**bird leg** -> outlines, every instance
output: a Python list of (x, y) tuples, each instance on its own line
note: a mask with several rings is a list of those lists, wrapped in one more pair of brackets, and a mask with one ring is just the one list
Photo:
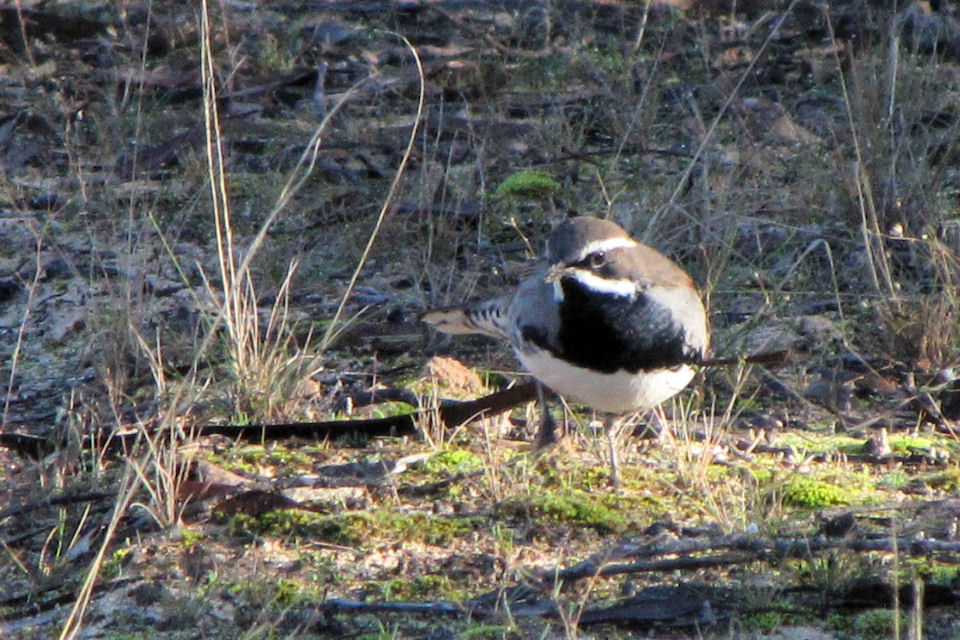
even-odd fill
[(536, 385), (538, 400), (541, 411), (541, 416), (539, 428), (536, 440), (536, 445), (535, 449), (539, 451), (558, 442), (557, 431), (556, 424), (551, 414), (544, 394), (543, 387), (538, 381)]
[(610, 463), (610, 476), (611, 484), (615, 492), (619, 493), (621, 486), (617, 453), (617, 438), (618, 422), (612, 415), (606, 414), (603, 419), (604, 425), (604, 430), (607, 438)]

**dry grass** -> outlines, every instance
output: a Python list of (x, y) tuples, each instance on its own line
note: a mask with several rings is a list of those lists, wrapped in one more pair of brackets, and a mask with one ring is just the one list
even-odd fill
[[(21, 278), (5, 377), (4, 430), (16, 420), (16, 390), (38, 377), (44, 349), (68, 357), (64, 344), (43, 343), (34, 329), (51, 313), (50, 253), (55, 246), (95, 293), (108, 292), (81, 331), (97, 380), (70, 391), (52, 455), (0, 476), (19, 504), (78, 487), (116, 492), (111, 509), (57, 507), (33, 549), (5, 527), (0, 577), (23, 594), (60, 579), (76, 593), (72, 611), (55, 623), (61, 638), (74, 638), (99, 624), (94, 589), (116, 575), (163, 583), (189, 627), (208, 637), (417, 637), (432, 623), (382, 617), (341, 616), (328, 628), (310, 617), (325, 598), (457, 600), (526, 582), (538, 571), (570, 565), (623, 539), (643, 539), (650, 523), (797, 536), (818, 535), (817, 506), (799, 506), (794, 480), (812, 478), (843, 491), (852, 509), (907, 500), (917, 483), (938, 499), (950, 496), (953, 461), (936, 480), (902, 469), (903, 483), (882, 485), (880, 472), (822, 456), (824, 450), (864, 441), (870, 433), (805, 399), (809, 379), (857, 354), (883, 379), (890, 364), (911, 370), (913, 388), (936, 395), (948, 385), (935, 375), (958, 364), (956, 187), (956, 117), (943, 128), (924, 124), (956, 103), (955, 65), (903, 43), (897, 30), (853, 50), (834, 37), (788, 55), (806, 56), (822, 81), (801, 80), (803, 96), (760, 78), (778, 68), (780, 19), (752, 19), (728, 39), (710, 18), (690, 27), (659, 19), (649, 2), (634, 30), (618, 39), (547, 5), (542, 33), (521, 20), (511, 36), (456, 56), (384, 31), (349, 34), (360, 54), (342, 55), (334, 34), (318, 40), (264, 7), (261, 15), (203, 1), (194, 44), (175, 51), (198, 62), (204, 93), (199, 112), (172, 115), (142, 79), (89, 100), (87, 121), (65, 119), (67, 204), (41, 225), (32, 209), (18, 205), (35, 244)], [(246, 445), (192, 436), (196, 423), (334, 418), (342, 388), (412, 384), (425, 353), (411, 319), (425, 306), (495, 293), (516, 281), (553, 221), (571, 212), (613, 216), (684, 263), (704, 286), (720, 355), (745, 352), (762, 339), (802, 343), (792, 328), (807, 316), (827, 317), (838, 337), (808, 342), (799, 364), (776, 374), (743, 367), (708, 373), (680, 398), (648, 420), (661, 435), (654, 441), (622, 436), (616, 442), (626, 477), (622, 496), (608, 491), (605, 442), (582, 417), (564, 449), (536, 457), (514, 441), (538, 422), (536, 406), (451, 432), (427, 420), (420, 441), (379, 440), (354, 449), (345, 443)], [(895, 585), (957, 569), (935, 558), (926, 565), (898, 553), (836, 565), (825, 559), (669, 575), (669, 579), (815, 585), (825, 592), (867, 573)], [(257, 517), (187, 518), (193, 497), (183, 490), (200, 461), (225, 468), (251, 483), (301, 498), (311, 508)], [(463, 637), (582, 637), (583, 609), (628, 589), (622, 579), (596, 578), (547, 593), (559, 616), (533, 622), (506, 611), (485, 630), (466, 619), (440, 626)], [(204, 142), (158, 179), (136, 172), (117, 189), (98, 182), (91, 168), (114, 162), (128, 133), (146, 155), (178, 118), (202, 120)], [(226, 112), (225, 94), (322, 59), (331, 95), (298, 106), (265, 97), (255, 118)], [(334, 467), (369, 469), (416, 455), (406, 470), (329, 492), (317, 479)], [(512, 362), (504, 350), (480, 341), (445, 346), (501, 382)], [(497, 186), (528, 167), (545, 172), (560, 189), (533, 199), (506, 198)], [(170, 272), (196, 319), (191, 330), (165, 321), (173, 312), (145, 281)], [(137, 446), (118, 454), (85, 443), (117, 428), (138, 431)], [(116, 266), (64, 248), (76, 232), (118, 253)], [(273, 166), (245, 177), (242, 144), (271, 147)], [(133, 69), (156, 70), (143, 35), (123, 55)], [(872, 420), (886, 398), (874, 393), (839, 412)], [(24, 178), (3, 175), (4, 205), (24, 202)], [(906, 635), (917, 639), (936, 624), (915, 606)], [(751, 637), (763, 616), (743, 615), (725, 637)], [(25, 48), (23, 77), (41, 73), (45, 50)], [(825, 115), (803, 116), (818, 91), (832, 98)], [(956, 443), (912, 432), (909, 437), (955, 452)], [(205, 568), (174, 580), (187, 555)], [(423, 406), (436, 406), (442, 393), (425, 382)], [(171, 25), (164, 7), (139, 16)], [(730, 62), (737, 41), (749, 43), (742, 63)], [(408, 342), (392, 352), (388, 326)], [(447, 29), (437, 24), (406, 26), (409, 33)], [(459, 39), (477, 26), (468, 20), (450, 33)], [(404, 489), (443, 486), (416, 498)], [(798, 125), (817, 133), (789, 139)], [(1, 267), (19, 258), (0, 249)], [(767, 444), (794, 454), (758, 452)], [(97, 212), (122, 210), (119, 221)]]

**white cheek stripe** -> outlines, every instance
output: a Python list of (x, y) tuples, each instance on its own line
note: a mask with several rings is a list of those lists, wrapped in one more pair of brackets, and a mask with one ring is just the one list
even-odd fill
[(563, 301), (564, 296), (561, 283), (559, 279), (555, 279), (551, 282), (553, 293), (553, 298), (555, 302), (559, 303)]
[(577, 280), (587, 288), (593, 291), (611, 294), (623, 297), (634, 297), (637, 292), (637, 283), (628, 279), (607, 279), (599, 277), (591, 272), (583, 269), (575, 268), (567, 268), (564, 273)]
[(614, 249), (635, 247), (639, 244), (630, 238), (624, 237), (614, 237), (601, 240), (590, 241), (578, 254), (577, 262), (596, 252), (606, 252)]

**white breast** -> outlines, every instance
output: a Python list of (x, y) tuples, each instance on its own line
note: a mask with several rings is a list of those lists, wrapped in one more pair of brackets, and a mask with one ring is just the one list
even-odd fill
[(517, 356), (528, 371), (554, 391), (571, 401), (605, 412), (620, 413), (653, 408), (682, 390), (689, 384), (695, 373), (691, 367), (682, 365), (674, 369), (663, 369), (632, 374), (622, 370), (611, 374), (596, 372), (574, 366), (553, 357), (544, 350), (537, 349), (527, 352), (517, 351)]

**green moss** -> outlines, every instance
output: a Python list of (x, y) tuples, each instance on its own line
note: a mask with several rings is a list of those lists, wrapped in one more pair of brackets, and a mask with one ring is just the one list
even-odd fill
[(450, 578), (444, 575), (427, 574), (408, 578), (397, 578), (393, 580), (371, 582), (367, 584), (367, 589), (373, 593), (375, 598), (383, 600), (418, 600), (427, 599), (431, 600), (440, 599), (458, 600), (467, 596), (463, 590), (456, 588)]
[(255, 517), (244, 514), (237, 514), (231, 518), (229, 527), (232, 534), (252, 533), (261, 536), (269, 536), (285, 538), (309, 538), (347, 545), (358, 545), (363, 538), (352, 533), (344, 518), (340, 516), (328, 516), (296, 509), (279, 509)]
[(564, 490), (531, 495), (526, 500), (514, 499), (501, 504), (501, 510), (507, 515), (527, 515), (544, 518), (557, 522), (591, 527), (600, 533), (619, 533), (626, 530), (629, 523), (623, 512), (627, 511), (618, 496), (596, 495), (578, 490)]
[(615, 75), (621, 75), (629, 71), (629, 60), (625, 57), (621, 47), (608, 45), (606, 46), (595, 46), (589, 49), (589, 57), (594, 64), (601, 69), (604, 74)]
[(884, 473), (877, 481), (877, 487), (881, 489), (896, 491), (905, 489), (910, 484), (911, 478), (910, 474), (902, 469), (894, 469)]
[(419, 513), (399, 513), (392, 510), (382, 510), (367, 514), (357, 515), (352, 518), (350, 528), (358, 535), (380, 535), (381, 537), (439, 545), (446, 545), (456, 538), (470, 533), (480, 528), (486, 523), (483, 518), (449, 518)]
[(383, 402), (378, 404), (374, 407), (370, 408), (369, 414), (371, 418), (387, 418), (410, 413), (411, 409), (410, 405), (404, 402)]
[(264, 69), (269, 69), (273, 72), (282, 73), (286, 73), (290, 71), (294, 68), (296, 62), (296, 58), (288, 48), (289, 44), (285, 41), (282, 43), (274, 34), (268, 33), (261, 33), (257, 40), (260, 46), (260, 54), (258, 58), (259, 62)]
[(888, 609), (873, 609), (861, 613), (854, 617), (851, 623), (850, 637), (865, 640), (880, 640), (894, 637), (894, 624), (900, 624), (902, 629), (903, 620), (896, 611)]
[(948, 585), (956, 584), (960, 576), (960, 568), (953, 565), (934, 564), (928, 560), (921, 571), (917, 571), (918, 575), (927, 575), (927, 582), (931, 584)]
[(311, 450), (304, 448), (284, 446), (266, 447), (259, 444), (240, 447), (235, 450), (228, 450), (221, 454), (204, 454), (204, 459), (233, 471), (251, 474), (258, 474), (262, 472), (262, 468), (270, 466), (275, 467), (285, 472), (294, 473), (301, 469), (310, 467), (316, 462), (316, 457)]
[(772, 481), (774, 477), (773, 469), (762, 467), (755, 466), (751, 467), (743, 467), (736, 469), (736, 470), (741, 477), (745, 470), (755, 484), (760, 485), (766, 484)]
[(537, 170), (525, 170), (514, 173), (503, 181), (496, 189), (497, 196), (530, 201), (543, 200), (558, 192), (560, 188), (556, 180), (546, 172)]
[(851, 500), (850, 491), (825, 481), (805, 476), (794, 476), (788, 480), (784, 488), (783, 497), (784, 503), (802, 507), (822, 507), (849, 504)]
[(290, 579), (278, 579), (275, 584), (276, 590), (274, 601), (281, 606), (289, 606), (299, 599), (304, 590), (303, 586), (295, 581)]
[(248, 581), (237, 582), (228, 587), (228, 591), (235, 595), (240, 596), (250, 604), (257, 607), (270, 607), (287, 608), (299, 602), (322, 600), (323, 596), (321, 587), (303, 583), (289, 578), (281, 578), (273, 580), (263, 579)]
[(888, 442), (894, 454), (907, 455), (924, 452), (928, 452), (937, 445), (936, 441), (930, 437), (892, 436), (888, 438)]
[(954, 491), (960, 488), (960, 468), (950, 468), (923, 476), (920, 478), (929, 488), (945, 491)]
[(180, 538), (179, 545), (184, 548), (188, 548), (202, 541), (206, 538), (206, 534), (204, 532), (186, 528), (182, 528), (179, 532)]
[(378, 538), (441, 545), (447, 544), (455, 538), (469, 533), (482, 526), (483, 520), (479, 518), (448, 518), (419, 513), (401, 513), (386, 509), (372, 512), (326, 515), (295, 509), (278, 509), (255, 518), (244, 515), (236, 515), (231, 521), (231, 529), (235, 532), (250, 532), (263, 536), (306, 538), (351, 546), (358, 546)]
[(285, 447), (278, 447), (273, 449), (263, 458), (263, 462), (272, 465), (296, 467), (308, 467), (313, 464), (314, 460), (311, 456), (299, 450)]
[(121, 575), (122, 568), (130, 558), (132, 553), (132, 549), (128, 547), (124, 547), (115, 550), (104, 562), (100, 573), (101, 577), (108, 579), (114, 579)]
[[(863, 439), (844, 435), (835, 435), (831, 433), (821, 433), (814, 435), (808, 433), (798, 434), (785, 433), (777, 438), (777, 443), (782, 446), (793, 446), (797, 451), (809, 454), (830, 454), (834, 453), (857, 454), (863, 452)], [(825, 425), (820, 428), (828, 432), (833, 430), (833, 425)]]
[(767, 633), (771, 633), (787, 624), (789, 616), (781, 612), (773, 611), (766, 611), (744, 616), (741, 620), (744, 629), (748, 631)]
[[(610, 469), (606, 466), (588, 465), (578, 471), (578, 485), (587, 491), (596, 490), (602, 490), (610, 486)], [(630, 487), (638, 483), (637, 474), (634, 469), (628, 469), (621, 472), (621, 479), (626, 487)]]
[(476, 454), (470, 451), (462, 449), (445, 451), (434, 454), (423, 463), (425, 470), (433, 474), (445, 474), (466, 473), (480, 469), (483, 465), (482, 459)]

